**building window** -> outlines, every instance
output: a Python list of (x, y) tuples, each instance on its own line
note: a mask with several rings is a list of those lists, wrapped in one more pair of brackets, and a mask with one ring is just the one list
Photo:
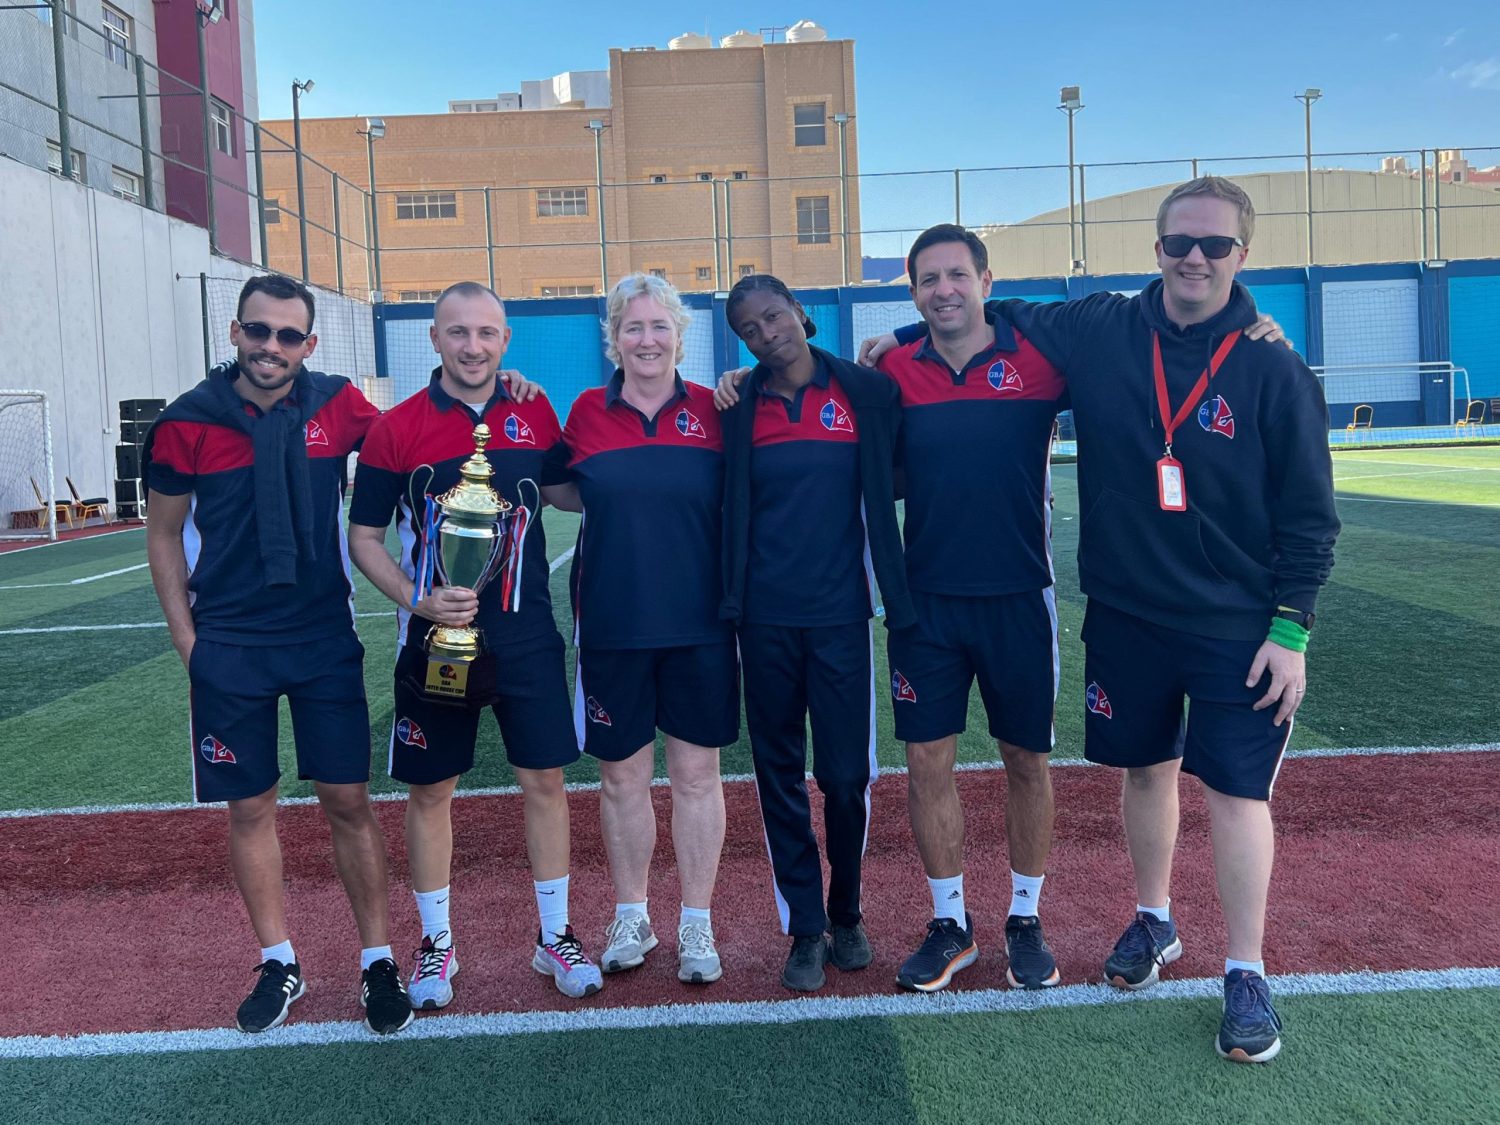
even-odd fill
[(587, 188), (546, 188), (536, 190), (537, 217), (588, 216)]
[(221, 153), (233, 157), (235, 153), (233, 130), (234, 109), (217, 98), (210, 98), (214, 141), (216, 149)]
[(496, 112), (499, 108), (498, 102), (494, 101), (475, 102), (473, 112)]
[(264, 222), (268, 225), (279, 225), (281, 221), (281, 209), (280, 202), (279, 198), (265, 198), (264, 203)]
[(111, 186), (112, 194), (119, 198), (135, 203), (140, 202), (140, 177), (134, 173), (117, 167), (112, 167)]
[(703, 182), (712, 181), (714, 177), (711, 172), (700, 172), (696, 174), (697, 180)]
[(667, 182), (667, 177), (663, 174), (655, 174), (650, 177), (650, 182), (654, 184), (661, 184)]
[[(74, 146), (70, 151), (71, 161), (70, 175), (72, 179), (83, 183), (86, 178), (86, 157), (84, 153)], [(62, 175), (62, 164), (60, 144), (49, 140), (47, 143), (48, 155), (47, 169), (57, 175)]]
[(456, 192), (397, 192), (396, 197), (396, 219), (401, 220), (418, 220), (451, 219), (456, 218)]
[(825, 244), (830, 242), (829, 198), (825, 196), (801, 197), (796, 198), (797, 238), (799, 244)]
[(698, 266), (696, 269), (696, 280), (700, 282), (707, 282), (711, 281), (712, 275), (711, 267), (705, 266)]
[(826, 102), (794, 105), (794, 147), (818, 147), (826, 145)]
[(540, 287), (540, 296), (545, 297), (566, 297), (589, 296), (594, 295), (596, 289), (591, 285), (545, 285)]
[(654, 276), (663, 280), (667, 280), (668, 272), (666, 268), (650, 268), (648, 271), (650, 275)]
[(419, 290), (402, 290), (398, 292), (398, 302), (435, 302), (439, 295), (440, 291), (435, 289), (421, 289)]
[[(76, 0), (66, 0), (62, 6), (65, 12), (64, 29), (66, 34), (76, 39), (78, 35), (76, 24)], [(42, 0), (34, 0), (39, 5), (32, 9), (39, 20), (50, 27), (53, 23), (54, 9), (48, 4), (43, 4)]]
[(130, 68), (131, 43), (133, 32), (133, 21), (129, 16), (105, 2), (102, 6), (103, 18), (103, 29), (105, 44), (105, 55), (108, 60), (126, 69)]
[(754, 275), (756, 271), (754, 265), (750, 264), (740, 264), (738, 267), (738, 277), (745, 278)]
[(732, 172), (732, 179), (737, 180), (744, 180), (748, 178), (748, 172), (741, 170)]

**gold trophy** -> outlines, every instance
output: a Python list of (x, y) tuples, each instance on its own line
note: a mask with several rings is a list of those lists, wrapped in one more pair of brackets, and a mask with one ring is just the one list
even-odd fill
[[(437, 549), (434, 556), (434, 569), (444, 584), (466, 587), (479, 594), (508, 561), (513, 546), (512, 523), (513, 507), (490, 486), (493, 471), (484, 453), (491, 434), (488, 427), (482, 423), (473, 430), (475, 453), (462, 465), (460, 482), (434, 501), (442, 513), (437, 523)], [(423, 690), (430, 696), (450, 702), (482, 704), (493, 691), (492, 685), (476, 685), (477, 691), (470, 692), (470, 671), (484, 650), (482, 631), (474, 626), (436, 625), (429, 632), (424, 644), (429, 657)]]

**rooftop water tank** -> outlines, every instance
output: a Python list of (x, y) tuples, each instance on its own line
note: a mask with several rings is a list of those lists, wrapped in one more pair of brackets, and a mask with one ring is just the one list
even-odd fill
[(786, 42), (791, 43), (819, 42), (826, 41), (828, 37), (827, 30), (810, 20), (800, 20), (789, 28), (786, 33)]
[(748, 32), (747, 30), (741, 29), (730, 35), (723, 37), (720, 41), (720, 47), (724, 48), (747, 47), (758, 47), (763, 46), (764, 40), (761, 34)]
[(712, 47), (712, 43), (708, 36), (691, 32), (687, 32), (670, 40), (668, 46), (669, 50), (687, 50), (708, 49)]

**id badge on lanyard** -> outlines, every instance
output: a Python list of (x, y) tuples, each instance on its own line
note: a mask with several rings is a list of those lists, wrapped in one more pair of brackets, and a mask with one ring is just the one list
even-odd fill
[(1187, 397), (1175, 414), (1171, 414), (1166, 384), (1159, 335), (1153, 331), (1153, 370), (1157, 403), (1165, 437), (1164, 454), (1156, 463), (1159, 505), (1162, 510), (1179, 512), (1188, 510), (1184, 466), (1173, 456), (1172, 443), (1175, 431), (1191, 413), (1206, 389), (1210, 378), (1217, 373), (1222, 363), (1241, 335), (1238, 330), (1226, 337), (1214, 354), (1207, 369), (1202, 373)]

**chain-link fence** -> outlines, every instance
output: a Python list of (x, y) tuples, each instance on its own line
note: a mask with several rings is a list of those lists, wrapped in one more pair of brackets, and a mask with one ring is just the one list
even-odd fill
[(685, 291), (722, 292), (747, 273), (771, 272), (802, 288), (901, 278), (901, 260), (916, 233), (936, 222), (959, 222), (983, 234), (997, 278), (1153, 272), (1156, 211), (1169, 186), (1208, 172), (1235, 177), (1249, 192), (1259, 211), (1250, 264), (1263, 267), (1500, 257), (1500, 149), (1495, 146), (1197, 158), (782, 177), (655, 174), (646, 182), (610, 183), (602, 164), (592, 180), (482, 186), (421, 181), (421, 187), (377, 187), (377, 162), (404, 152), (362, 130), (357, 151), (308, 153), (294, 124), (269, 130), (203, 89), (207, 44), (221, 30), (197, 14), (197, 54), (162, 66), (149, 35), (108, 5), (98, 27), (75, 17), (73, 0), (0, 4), (0, 152), (61, 174), (65, 164), (82, 183), (208, 228), (215, 250), (352, 296), (396, 302), (427, 302), (456, 279), (486, 280), (506, 298), (594, 295), (627, 271), (657, 272)]

